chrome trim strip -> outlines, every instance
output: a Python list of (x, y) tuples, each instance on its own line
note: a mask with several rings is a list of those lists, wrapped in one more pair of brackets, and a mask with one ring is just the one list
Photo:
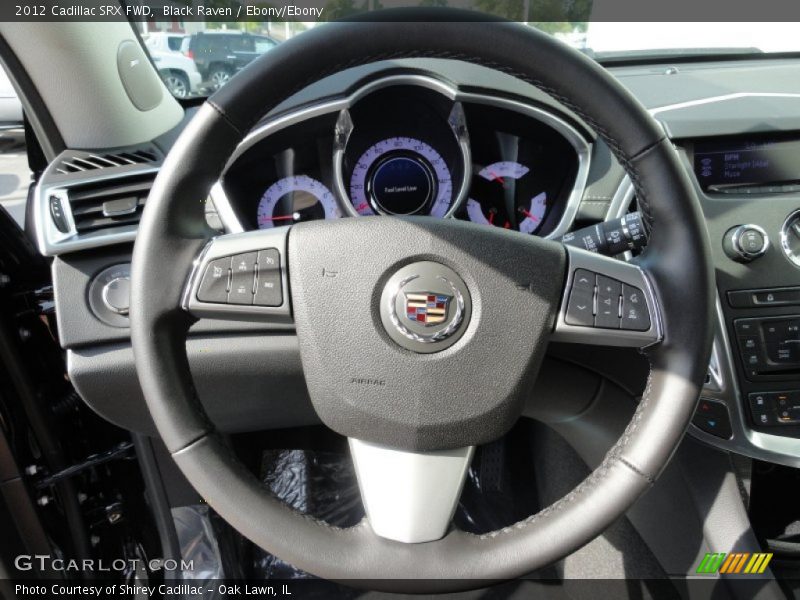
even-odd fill
[[(362, 85), (346, 97), (303, 108), (280, 116), (267, 122), (255, 129), (239, 144), (226, 165), (225, 171), (245, 152), (255, 144), (272, 134), (298, 122), (319, 116), (349, 109), (355, 102), (374, 91), (394, 85), (415, 85), (439, 92), (456, 102), (490, 105), (520, 113), (544, 123), (559, 132), (571, 144), (577, 155), (578, 166), (572, 191), (566, 202), (563, 215), (554, 230), (546, 237), (550, 239), (560, 238), (572, 226), (585, 190), (591, 161), (591, 147), (589, 142), (571, 125), (559, 116), (523, 102), (485, 94), (462, 92), (456, 87), (428, 75), (414, 74), (391, 75)], [(242, 231), (243, 227), (236, 217), (222, 185), (213, 187), (211, 198), (227, 231)], [(340, 170), (334, 167), (334, 191), (340, 198), (340, 202), (349, 202)], [(466, 181), (471, 180), (471, 158), (465, 155), (470, 164), (464, 171)], [(463, 190), (465, 199), (469, 189), (467, 185)]]
[(800, 210), (796, 210), (788, 215), (781, 227), (780, 234), (780, 244), (784, 255), (794, 267), (800, 267), (800, 256), (794, 253), (789, 244), (789, 231), (788, 231), (791, 222), (800, 218)]
[(609, 205), (606, 215), (605, 220), (608, 221), (620, 218), (626, 215), (629, 207), (635, 195), (635, 189), (629, 176), (625, 174), (616, 191)]
[[(157, 174), (161, 166), (152, 165), (126, 168), (125, 172), (104, 173), (98, 172), (88, 176), (82, 176), (65, 181), (62, 175), (56, 171), (61, 162), (57, 158), (47, 169), (39, 180), (34, 192), (35, 205), (33, 211), (35, 235), (38, 249), (45, 256), (55, 256), (62, 253), (134, 241), (139, 225), (127, 225), (100, 230), (78, 235), (67, 192), (72, 188), (93, 183), (127, 179), (131, 177), (149, 174)], [(69, 227), (68, 232), (62, 232), (57, 229), (50, 216), (48, 199), (53, 194), (61, 199), (62, 209)], [(53, 176), (61, 177), (61, 181), (48, 183)]]
[(209, 195), (214, 208), (227, 233), (240, 233), (244, 232), (244, 228), (234, 212), (231, 204), (221, 184), (221, 181), (217, 181), (211, 188)]

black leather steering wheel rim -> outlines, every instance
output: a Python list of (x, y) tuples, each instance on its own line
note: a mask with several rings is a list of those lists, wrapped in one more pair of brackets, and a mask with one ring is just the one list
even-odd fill
[[(370, 581), (364, 585), (392, 590), (444, 591), (475, 586), (477, 581), (513, 578), (554, 562), (592, 539), (619, 517), (655, 481), (677, 446), (691, 418), (708, 363), (712, 332), (713, 280), (708, 242), (696, 197), (672, 145), (642, 106), (601, 67), (546, 35), (513, 23), (454, 22), (460, 14), (443, 10), (414, 23), (338, 23), (319, 27), (271, 50), (208, 100), (184, 131), (167, 158), (147, 201), (134, 251), (132, 271), (131, 333), (140, 383), (158, 431), (187, 479), (219, 514), (253, 542), (294, 565), (326, 579)], [(454, 530), (436, 542), (410, 545), (375, 537), (366, 522), (350, 529), (338, 529), (297, 513), (270, 495), (267, 489), (239, 463), (205, 415), (192, 382), (184, 343), (193, 318), (181, 309), (181, 296), (191, 263), (213, 233), (205, 224), (203, 202), (236, 146), (256, 122), (288, 96), (320, 78), (354, 66), (388, 59), (418, 57), (456, 59), (491, 67), (535, 85), (575, 112), (608, 144), (633, 181), (642, 211), (652, 231), (648, 248), (640, 260), (660, 301), (664, 341), (646, 351), (652, 367), (645, 392), (629, 427), (598, 468), (567, 496), (538, 514), (500, 531), (479, 536)]]

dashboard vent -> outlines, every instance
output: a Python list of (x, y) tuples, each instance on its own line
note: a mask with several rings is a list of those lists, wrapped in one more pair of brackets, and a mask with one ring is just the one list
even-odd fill
[(78, 234), (128, 225), (134, 225), (138, 223), (155, 176), (155, 172), (128, 177), (123, 180), (104, 181), (73, 186), (67, 190), (67, 196), (75, 225)]
[(108, 168), (160, 162), (160, 155), (155, 148), (143, 148), (126, 151), (101, 153), (77, 152), (63, 157), (55, 171), (62, 174), (68, 174), (91, 171)]

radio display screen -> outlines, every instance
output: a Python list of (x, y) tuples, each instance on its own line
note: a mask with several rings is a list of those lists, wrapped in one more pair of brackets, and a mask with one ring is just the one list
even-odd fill
[(702, 141), (694, 145), (694, 169), (703, 191), (722, 191), (755, 186), (788, 184), (800, 181), (800, 139), (773, 138), (745, 139)]

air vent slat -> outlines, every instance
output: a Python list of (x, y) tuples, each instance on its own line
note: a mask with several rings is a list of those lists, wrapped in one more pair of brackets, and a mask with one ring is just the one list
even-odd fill
[(117, 185), (112, 189), (107, 186), (92, 188), (75, 188), (70, 195), (70, 201), (73, 204), (96, 200), (100, 198), (108, 199), (109, 195), (126, 195), (135, 194), (141, 192), (147, 194), (152, 184), (152, 176), (146, 181), (142, 181), (133, 183)]
[(156, 163), (160, 160), (160, 154), (153, 149), (134, 149), (122, 151), (105, 153), (90, 153), (78, 151), (72, 151), (70, 155), (65, 155), (54, 169), (59, 173), (66, 174), (112, 168), (127, 167), (132, 165)]
[(76, 185), (66, 190), (76, 229), (79, 234), (114, 228), (138, 223), (156, 173), (149, 173), (132, 176), (128, 178), (102, 181)]
[(126, 225), (137, 224), (140, 219), (140, 210), (137, 213), (124, 216), (125, 217), (106, 217), (88, 218), (81, 221), (80, 225), (76, 222), (79, 233), (86, 233), (86, 232)]

